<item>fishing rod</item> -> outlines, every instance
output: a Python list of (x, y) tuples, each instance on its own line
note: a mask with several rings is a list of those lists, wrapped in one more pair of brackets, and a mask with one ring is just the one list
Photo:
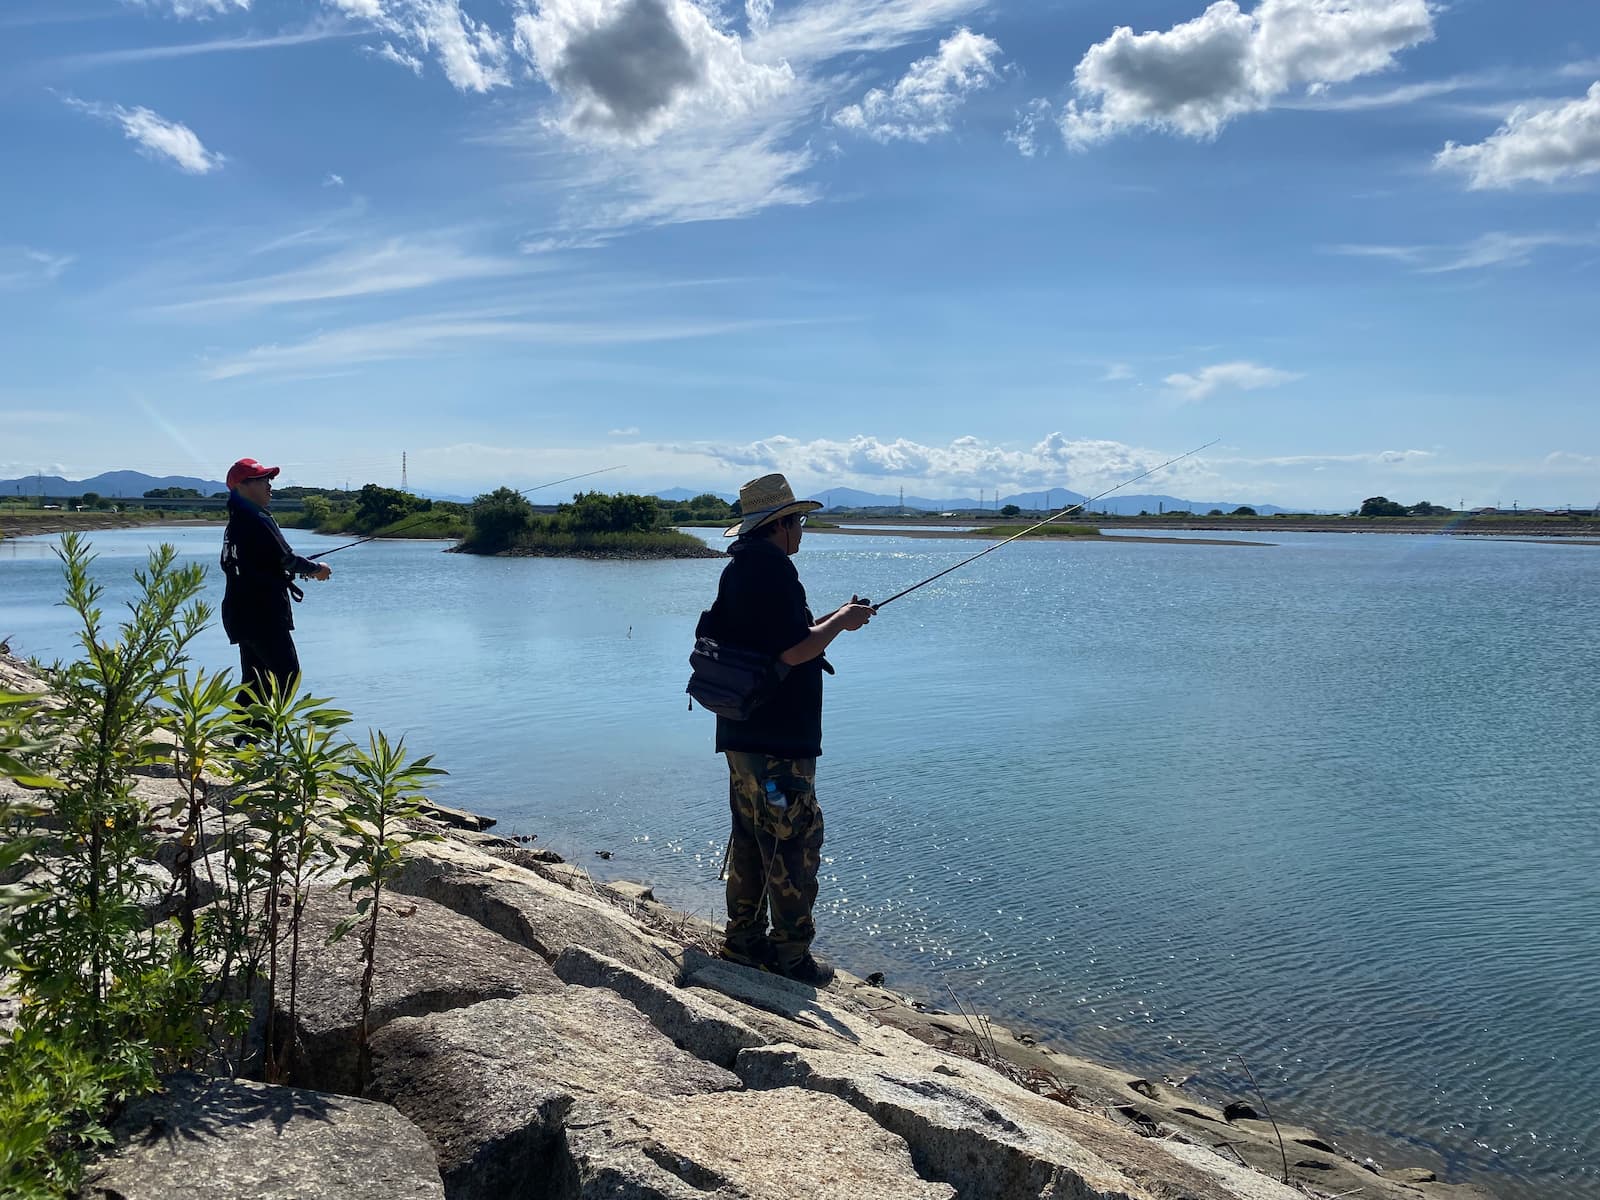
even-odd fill
[[(429, 511), (416, 514), (378, 532), (365, 536), (346, 544), (308, 556), (309, 560), (315, 561), (343, 550), (364, 544), (382, 537), (392, 536), (401, 529), (411, 525), (421, 523), (419, 519), (431, 519), (434, 514)], [(525, 489), (515, 494), (525, 496), (530, 492), (621, 469), (624, 464), (571, 476)]]
[(1216, 444), (1219, 438), (1171, 459), (1131, 478), (1127, 479), (1099, 494), (1061, 511), (1000, 541), (969, 557), (895, 594), (873, 606), (874, 611), (1012, 542), (1069, 514), (1083, 510), (1088, 505)]

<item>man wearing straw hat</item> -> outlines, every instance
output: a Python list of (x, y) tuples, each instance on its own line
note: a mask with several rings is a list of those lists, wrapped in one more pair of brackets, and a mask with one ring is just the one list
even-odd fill
[(728, 914), (722, 957), (820, 987), (832, 980), (833, 969), (810, 953), (824, 823), (814, 788), (816, 757), (821, 753), (822, 675), (834, 671), (822, 655), (835, 636), (865, 627), (874, 611), (869, 601), (856, 597), (819, 621), (814, 620), (792, 559), (800, 547), (807, 512), (823, 507), (816, 501), (797, 501), (784, 475), (771, 474), (744, 484), (740, 491), (741, 522), (724, 533), (734, 539), (708, 619), (717, 639), (769, 655), (788, 669), (772, 695), (743, 721), (717, 716), (716, 750), (728, 759), (732, 821), (726, 891)]

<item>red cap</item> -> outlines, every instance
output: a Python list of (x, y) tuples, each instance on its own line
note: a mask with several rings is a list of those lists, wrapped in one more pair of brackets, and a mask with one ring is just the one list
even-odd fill
[(240, 483), (261, 478), (275, 478), (280, 472), (280, 468), (264, 466), (253, 458), (241, 458), (229, 470), (226, 477), (227, 486), (231, 489), (236, 488)]

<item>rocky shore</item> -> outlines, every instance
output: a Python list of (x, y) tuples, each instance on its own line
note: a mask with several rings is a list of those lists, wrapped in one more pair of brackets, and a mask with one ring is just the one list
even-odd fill
[[(643, 884), (599, 884), (581, 869), (492, 833), (493, 820), (439, 807), (429, 816), (443, 840), (409, 847), (383, 916), (373, 1003), (370, 1071), (364, 1078), (355, 1047), (361, 964), (354, 938), (326, 946), (323, 937), (350, 907), (331, 881), (311, 893), (297, 1012), (276, 1014), (293, 1047), (287, 1084), (179, 1075), (117, 1116), (114, 1145), (92, 1166), (85, 1195), (100, 1200), (158, 1200), (195, 1196), (265, 1200), (501, 1200), (795, 1200), (1290, 1200), (1307, 1195), (1462, 1200), (1488, 1193), (1436, 1182), (1428, 1172), (1358, 1164), (1308, 1130), (1262, 1121), (1244, 1096), (1221, 1110), (1185, 1096), (1180, 1087), (1073, 1058), (966, 1012), (943, 1012), (845, 972), (822, 991), (715, 958), (716, 929), (659, 903)], [(14, 660), (0, 660), (0, 688), (38, 690), (42, 685)], [(139, 783), (152, 801), (176, 793), (177, 783), (155, 772)], [(165, 865), (151, 862), (151, 920), (160, 919)]]

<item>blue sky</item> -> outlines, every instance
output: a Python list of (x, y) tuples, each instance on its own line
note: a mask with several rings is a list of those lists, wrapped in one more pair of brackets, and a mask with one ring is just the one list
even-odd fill
[(282, 463), (291, 483), (396, 482), (405, 450), (413, 488), (466, 493), (623, 463), (606, 486), (734, 488), (756, 474), (783, 469), (803, 491), (841, 485), (936, 496), (1068, 486), (1089, 493), (1215, 437), (1220, 444), (1138, 489), (1336, 509), (1381, 492), (1409, 503), (1599, 504), (1600, 9), (1589, 0), (1239, 0), (995, 0), (10, 0), (0, 12), (0, 475), (127, 469), (216, 476), (240, 454)]

